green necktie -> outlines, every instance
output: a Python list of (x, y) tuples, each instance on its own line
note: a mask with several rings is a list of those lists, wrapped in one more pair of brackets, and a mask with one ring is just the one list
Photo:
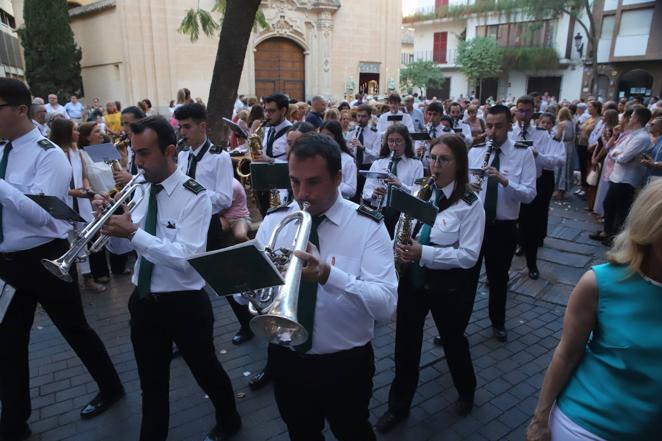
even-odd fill
[(395, 176), (397, 176), (397, 166), (398, 162), (403, 158), (395, 156), (393, 158), (389, 172)]
[[(304, 353), (308, 351), (312, 347), (315, 311), (318, 283), (312, 282), (306, 282), (302, 280), (300, 284), (297, 314), (298, 321), (308, 332), (309, 338), (303, 343), (295, 347), (297, 352)], [(324, 215), (312, 217), (312, 224), (309, 239), (318, 249), (320, 249), (317, 229), (325, 217)]]
[[(415, 262), (410, 265), (410, 276), (411, 286), (417, 289), (422, 289), (425, 284), (425, 269), (417, 262)], [(419, 243), (423, 246), (430, 244), (431, 226), (425, 223), (421, 228), (421, 232), (419, 238)], [(439, 189), (435, 189), (435, 206), (441, 209), (442, 205), (446, 206), (441, 202), (446, 200), (445, 194)]]
[[(156, 236), (157, 206), (157, 195), (164, 187), (158, 183), (151, 186), (147, 213), (144, 227), (144, 231), (152, 235)], [(154, 264), (143, 257), (141, 257), (138, 278), (138, 292), (139, 298), (143, 299), (147, 297), (150, 291), (152, 273)]]
[[(7, 167), (8, 159), (9, 154), (12, 148), (11, 141), (5, 145), (1, 161), (0, 162), (0, 179), (4, 179), (5, 177)], [(0, 205), (0, 242), (2, 242), (4, 238), (3, 232), (2, 217), (2, 205)]]
[[(488, 178), (488, 181), (484, 206), (485, 207), (486, 221), (487, 225), (493, 223), (496, 219), (496, 215), (498, 195), (498, 181), (494, 178)], [(500, 157), (501, 149), (495, 149), (494, 152), (495, 156), (491, 166), (498, 170), (500, 166)]]

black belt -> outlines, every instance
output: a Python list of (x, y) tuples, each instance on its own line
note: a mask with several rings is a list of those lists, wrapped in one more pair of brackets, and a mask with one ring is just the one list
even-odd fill
[(204, 290), (188, 290), (186, 291), (175, 291), (169, 292), (149, 293), (144, 299), (144, 301), (157, 303), (161, 303), (165, 302), (172, 301), (186, 297), (191, 297), (200, 294), (205, 294)]
[(371, 348), (371, 343), (369, 342), (365, 345), (337, 352), (325, 354), (310, 354), (300, 353), (283, 346), (273, 345), (280, 350), (287, 351), (288, 354), (297, 358), (308, 360), (325, 361), (350, 359), (355, 358), (356, 355)]
[(0, 252), (0, 258), (7, 260), (13, 260), (26, 257), (34, 256), (35, 253), (42, 253), (38, 255), (42, 255), (52, 247), (60, 242), (60, 241), (64, 242), (68, 241), (65, 239), (52, 239), (52, 240), (43, 244), (29, 249), (11, 252)]

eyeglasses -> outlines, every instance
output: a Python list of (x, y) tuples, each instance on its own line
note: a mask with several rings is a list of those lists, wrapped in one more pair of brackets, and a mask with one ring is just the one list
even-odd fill
[(405, 141), (402, 139), (389, 139), (391, 138), (387, 139), (387, 144), (392, 145), (400, 145), (404, 144)]
[(449, 163), (453, 161), (453, 158), (448, 156), (442, 155), (436, 155), (430, 154), (429, 157), (430, 162), (434, 164), (435, 163), (437, 163), (442, 166), (445, 166)]

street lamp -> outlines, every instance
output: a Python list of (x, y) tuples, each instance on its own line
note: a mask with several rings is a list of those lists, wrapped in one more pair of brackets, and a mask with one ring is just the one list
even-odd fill
[(583, 52), (584, 46), (583, 39), (582, 35), (578, 32), (574, 37), (575, 45), (575, 47), (581, 59), (583, 56)]

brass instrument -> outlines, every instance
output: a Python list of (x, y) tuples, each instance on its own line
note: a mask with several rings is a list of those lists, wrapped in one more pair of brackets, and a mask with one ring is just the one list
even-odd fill
[(493, 142), (492, 138), (486, 138), (486, 150), (483, 162), (481, 166), (482, 174), (477, 178), (476, 185), (481, 189), (486, 176), (485, 174), (485, 170), (488, 166), (490, 157), (494, 149)]
[[(110, 218), (128, 200), (132, 197), (135, 190), (145, 183), (144, 181), (138, 182), (143, 175), (143, 170), (139, 170), (138, 174), (134, 176), (131, 180), (121, 191), (119, 198), (111, 205), (103, 210), (100, 216), (88, 223), (83, 230), (78, 233), (69, 250), (59, 258), (55, 260), (41, 259), (42, 265), (50, 272), (57, 277), (68, 282), (73, 282), (69, 272), (72, 264), (76, 261), (78, 257)], [(131, 206), (131, 210), (135, 207), (140, 200)], [(141, 199), (144, 197), (144, 190)]]
[[(389, 162), (386, 168), (387, 173), (389, 174), (389, 178), (396, 178), (390, 172), (390, 171), (392, 167), (395, 156), (395, 150), (393, 150), (391, 154)], [(378, 210), (382, 210), (384, 201), (385, 201), (386, 195), (378, 195), (377, 198), (376, 205), (376, 209)], [(383, 180), (381, 179), (380, 178), (379, 183), (381, 185), (383, 184)], [(388, 192), (388, 186), (387, 188), (387, 194)]]
[[(117, 161), (111, 161), (111, 168), (113, 163), (118, 163), (118, 166), (128, 167), (128, 147), (130, 140), (127, 135), (123, 135), (114, 145), (120, 154), (120, 158), (119, 162)], [(113, 166), (113, 172), (115, 169)]]
[(249, 152), (249, 158), (243, 158), (237, 163), (236, 172), (245, 187), (250, 181), (250, 163), (255, 160), (255, 158), (262, 155), (262, 151), (263, 127), (264, 123), (261, 123), (252, 134), (248, 136)]
[[(290, 346), (296, 346), (308, 340), (309, 332), (297, 320), (297, 313), (301, 275), (303, 267), (303, 261), (294, 255), (295, 250), (306, 251), (312, 226), (312, 218), (308, 212), (309, 202), (303, 202), (301, 210), (289, 214), (280, 221), (273, 231), (265, 250), (278, 268), (287, 268), (284, 277), (285, 285), (241, 293), (249, 300), (254, 312), (259, 314), (251, 320), (250, 325), (252, 331), (256, 334), (267, 337), (271, 343)], [(282, 230), (291, 222), (298, 222), (297, 228), (291, 248), (275, 248), (278, 237)]]
[[(405, 213), (398, 224), (394, 236), (396, 239), (394, 245), (394, 257), (396, 270), (399, 274), (401, 270), (401, 266), (395, 249), (395, 245), (406, 245), (411, 243), (413, 218), (409, 215)], [(425, 178), (415, 197), (425, 201), (428, 201), (432, 195), (433, 186), (437, 179), (433, 176)]]

